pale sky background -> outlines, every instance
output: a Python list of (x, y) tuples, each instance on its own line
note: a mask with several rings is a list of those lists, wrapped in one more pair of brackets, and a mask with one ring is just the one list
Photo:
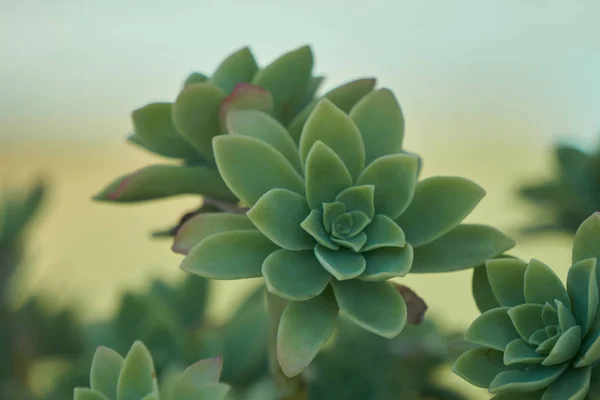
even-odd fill
[(316, 71), (328, 74), (327, 88), (362, 75), (377, 75), (381, 85), (395, 90), (404, 110), (412, 143), (419, 142), (419, 130), (430, 140), (452, 142), (454, 136), (489, 140), (546, 140), (571, 134), (576, 138), (589, 141), (600, 129), (600, 0), (505, 0), (403, 1), (399, 0), (211, 1), (81, 1), (0, 0), (0, 137), (90, 139), (122, 140), (130, 128), (129, 111), (153, 100), (173, 100), (185, 76), (194, 69), (210, 73), (226, 54), (248, 43), (262, 65), (285, 51), (309, 42), (316, 52)]

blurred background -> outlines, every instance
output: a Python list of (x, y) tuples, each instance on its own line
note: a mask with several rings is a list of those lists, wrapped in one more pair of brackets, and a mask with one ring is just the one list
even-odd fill
[[(574, 141), (590, 148), (600, 129), (600, 4), (597, 0), (411, 1), (370, 0), (366, 2), (331, 1), (278, 2), (220, 1), (43, 1), (1, 2), (0, 8), (0, 185), (20, 185), (42, 175), (50, 179), (49, 201), (28, 246), (26, 277), (18, 294), (24, 298), (30, 293), (43, 293), (54, 307), (76, 303), (83, 319), (94, 320), (111, 314), (122, 290), (144, 287), (152, 276), (173, 281), (185, 275), (177, 268), (181, 257), (170, 252), (170, 242), (150, 239), (149, 230), (170, 225), (186, 211), (197, 206), (196, 197), (151, 202), (140, 205), (111, 205), (91, 202), (90, 197), (117, 176), (157, 161), (156, 157), (124, 142), (131, 130), (130, 111), (152, 101), (173, 101), (185, 77), (194, 70), (210, 73), (225, 55), (248, 44), (262, 65), (288, 50), (309, 43), (316, 54), (316, 73), (327, 75), (325, 90), (357, 77), (374, 76), (398, 95), (407, 123), (405, 146), (425, 158), (423, 175), (461, 175), (481, 184), (489, 193), (467, 221), (494, 225), (519, 239), (512, 255), (546, 260), (564, 279), (570, 259), (570, 236), (556, 234), (519, 238), (517, 231), (533, 209), (519, 200), (513, 192), (522, 181), (550, 174), (550, 146), (558, 140)], [(433, 276), (414, 275), (402, 280), (427, 300), (430, 313), (451, 329), (464, 329), (477, 314), (470, 292), (470, 271)], [(247, 282), (219, 282), (209, 310), (217, 318), (225, 318), (231, 305), (247, 292)], [(460, 380), (446, 373), (449, 383), (466, 387)], [(476, 398), (482, 398), (478, 391), (466, 388)]]

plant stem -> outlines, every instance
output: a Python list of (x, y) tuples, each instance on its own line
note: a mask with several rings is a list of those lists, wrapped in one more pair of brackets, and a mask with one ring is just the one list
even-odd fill
[(284, 309), (288, 302), (272, 294), (267, 292), (267, 307), (271, 320), (271, 325), (269, 337), (269, 363), (271, 374), (279, 390), (281, 400), (308, 400), (308, 392), (306, 382), (301, 374), (291, 378), (287, 377), (280, 367), (277, 355), (277, 340), (279, 323)]

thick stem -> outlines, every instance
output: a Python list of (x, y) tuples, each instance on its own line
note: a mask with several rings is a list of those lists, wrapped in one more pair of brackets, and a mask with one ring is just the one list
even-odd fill
[(267, 308), (271, 319), (271, 323), (269, 341), (269, 363), (271, 374), (279, 390), (280, 396), (280, 400), (308, 400), (308, 394), (307, 385), (301, 373), (294, 377), (290, 378), (285, 375), (280, 366), (277, 356), (277, 340), (279, 323), (284, 309), (287, 303), (286, 301), (272, 294), (267, 292)]

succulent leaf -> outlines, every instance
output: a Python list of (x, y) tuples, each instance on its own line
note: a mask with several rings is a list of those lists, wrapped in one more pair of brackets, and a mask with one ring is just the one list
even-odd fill
[(542, 366), (551, 366), (564, 363), (572, 359), (579, 351), (581, 343), (581, 328), (578, 326), (572, 326), (572, 327), (563, 332), (560, 336), (550, 352), (541, 363)]
[(536, 352), (527, 342), (520, 338), (514, 340), (507, 344), (504, 350), (503, 361), (505, 365), (520, 364), (538, 364), (543, 361), (545, 357)]
[(90, 374), (90, 385), (91, 389), (100, 393), (110, 399), (116, 398), (119, 375), (123, 366), (124, 361), (123, 357), (113, 350), (106, 347), (99, 347), (96, 351), (93, 358)]
[(567, 281), (567, 289), (571, 304), (578, 325), (581, 327), (583, 336), (587, 335), (596, 317), (599, 301), (598, 286), (596, 282), (596, 272), (597, 260), (593, 258), (575, 263), (569, 270)]
[(584, 400), (589, 390), (592, 370), (591, 366), (581, 368), (571, 368), (566, 371), (561, 378), (550, 385), (543, 395), (540, 400), (564, 399), (575, 400)]
[(505, 365), (503, 361), (503, 352), (491, 349), (478, 348), (467, 351), (458, 358), (453, 367), (453, 371), (468, 382), (477, 387), (487, 388), (499, 373), (503, 372), (510, 368)]
[(219, 117), (221, 132), (223, 133), (227, 133), (227, 119), (230, 112), (243, 110), (257, 110), (266, 113), (270, 113), (273, 107), (271, 94), (263, 88), (246, 83), (239, 83), (233, 90), (223, 101), (219, 110)]
[(569, 366), (567, 362), (565, 364), (548, 367), (534, 367), (525, 371), (507, 371), (499, 373), (489, 385), (490, 393), (498, 393), (501, 391), (535, 391), (546, 387), (557, 380)]
[(362, 211), (368, 218), (373, 218), (375, 211), (374, 197), (375, 185), (363, 185), (361, 186), (354, 186), (344, 190), (336, 196), (336, 202), (340, 202), (344, 204), (346, 210)]
[(543, 306), (539, 304), (535, 304), (525, 303), (509, 309), (507, 312), (515, 328), (519, 334), (524, 340), (528, 340), (535, 331), (545, 328), (541, 318)]
[(525, 300), (529, 303), (543, 304), (559, 300), (569, 308), (570, 302), (567, 292), (559, 277), (545, 264), (538, 260), (532, 259), (529, 263), (525, 272), (524, 289)]
[(110, 400), (113, 398), (108, 398), (101, 393), (97, 391), (87, 388), (75, 388), (74, 393), (74, 400)]
[(358, 277), (365, 271), (366, 265), (365, 258), (359, 253), (346, 249), (341, 248), (337, 250), (332, 250), (318, 244), (314, 249), (314, 253), (317, 259), (323, 267), (326, 270), (338, 280), (342, 281)]
[(210, 82), (225, 92), (230, 93), (238, 84), (250, 82), (258, 70), (258, 66), (254, 57), (251, 51), (247, 46), (232, 53), (224, 60), (221, 63), (210, 78)]
[(202, 83), (208, 81), (209, 78), (205, 75), (199, 72), (193, 72), (188, 76), (184, 82), (183, 87), (196, 83)]
[[(597, 212), (585, 220), (578, 229), (573, 240), (572, 262), (575, 263), (591, 258), (600, 259), (600, 246), (598, 238), (600, 237), (600, 212)], [(598, 275), (596, 279), (600, 279)]]
[(470, 342), (493, 349), (503, 351), (508, 344), (519, 338), (519, 334), (515, 328), (511, 319), (508, 313), (509, 307), (501, 307), (488, 310), (480, 315), (471, 325), (465, 333), (465, 339)]
[(413, 250), (410, 244), (406, 244), (403, 248), (395, 247), (382, 248), (362, 253), (366, 262), (365, 272), (358, 278), (365, 281), (381, 281), (396, 277), (402, 277), (408, 274), (412, 265), (413, 255)]
[(154, 364), (150, 353), (144, 344), (137, 340), (132, 346), (125, 358), (119, 377), (117, 387), (117, 400), (138, 400), (148, 395), (157, 393), (158, 391)]
[(500, 304), (492, 291), (488, 278), (486, 266), (481, 266), (474, 268), (472, 278), (472, 293), (477, 307), (481, 314), (491, 309), (500, 307)]
[(307, 218), (301, 223), (301, 227), (313, 237), (318, 244), (332, 250), (336, 250), (339, 249), (339, 245), (333, 242), (329, 236), (323, 225), (324, 216), (321, 212), (316, 210), (312, 210)]

